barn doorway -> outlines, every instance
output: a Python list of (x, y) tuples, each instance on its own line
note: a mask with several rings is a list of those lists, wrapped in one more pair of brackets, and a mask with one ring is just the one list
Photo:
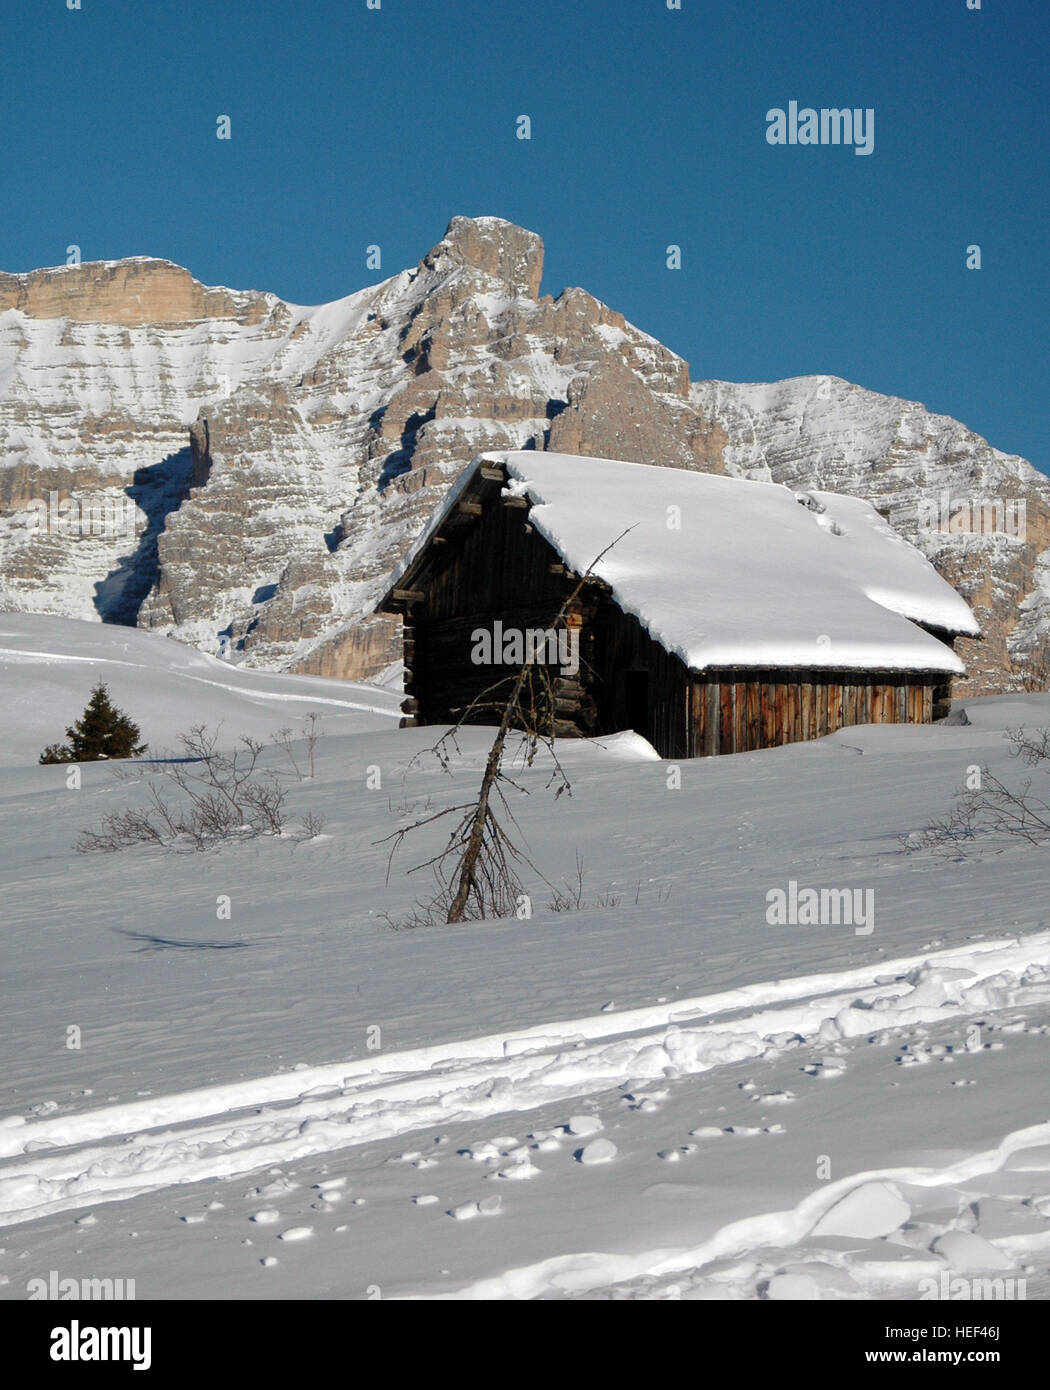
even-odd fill
[(623, 673), (623, 693), (625, 720), (626, 726), (644, 737), (648, 737), (649, 719), (649, 672), (645, 670), (628, 670)]

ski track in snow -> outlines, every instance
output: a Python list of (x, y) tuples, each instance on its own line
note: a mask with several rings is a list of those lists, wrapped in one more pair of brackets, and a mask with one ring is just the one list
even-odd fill
[[(0, 1226), (18, 1225), (52, 1213), (121, 1200), (181, 1184), (226, 1178), (436, 1126), (518, 1112), (611, 1090), (630, 1078), (637, 1082), (686, 1076), (745, 1059), (776, 1060), (794, 1035), (824, 1043), (1050, 1000), (1050, 932), (879, 962), (849, 970), (758, 984), (663, 1005), (558, 1022), (516, 1031), (325, 1065), (92, 1110), (64, 1118), (0, 1118)], [(786, 1241), (800, 1239), (847, 1190), (874, 1177), (866, 1172), (823, 1186), (793, 1210), (731, 1223), (701, 1248), (652, 1250), (629, 1256), (569, 1255), (480, 1281), (455, 1297), (528, 1297), (550, 1288), (573, 1292), (689, 1267), (778, 1233)], [(997, 1151), (969, 1157), (950, 1170), (963, 1176), (999, 1165), (1015, 1148), (1050, 1141), (1050, 1125), (1038, 1125), (1008, 1136)], [(890, 1173), (918, 1184), (947, 1181), (944, 1173), (915, 1168)]]
[[(179, 679), (190, 680), (251, 699), (261, 699), (282, 702), (296, 702), (324, 705), (400, 718), (400, 709), (311, 694), (295, 694), (254, 689), (249, 685), (230, 684), (180, 671), (168, 672)], [(128, 667), (135, 670), (143, 670), (142, 662), (124, 661), (112, 657), (70, 655), (14, 649), (0, 648), (0, 657), (21, 659), (39, 663), (57, 662)]]
[(399, 708), (392, 708), (333, 698), (302, 694), (292, 694), (252, 689), (215, 681), (202, 677), (186, 675), (186, 678), (243, 696), (283, 702), (302, 702), (318, 705), (329, 705), (361, 712), (375, 713), (397, 719), (401, 717)]

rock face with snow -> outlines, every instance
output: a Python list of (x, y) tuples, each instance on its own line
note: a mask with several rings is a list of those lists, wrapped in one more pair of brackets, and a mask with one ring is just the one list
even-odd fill
[[(961, 691), (1018, 688), (1039, 679), (1050, 625), (1050, 483), (1020, 458), (1003, 455), (955, 422), (832, 378), (802, 378), (763, 387), (691, 382), (687, 363), (581, 289), (539, 297), (544, 248), (537, 235), (496, 218), (458, 218), (416, 267), (334, 303), (305, 309), (264, 293), (207, 288), (170, 262), (142, 258), (0, 276), (0, 606), (138, 624), (253, 666), (363, 678), (397, 658), (397, 626), (371, 613), (389, 575), (465, 463), (482, 451), (530, 448), (770, 479), (799, 488), (847, 492), (871, 501), (975, 606), (986, 640), (959, 645), (972, 675)], [(1025, 501), (1026, 537), (923, 530), (922, 502), (940, 497)], [(88, 526), (85, 503), (110, 522)]]

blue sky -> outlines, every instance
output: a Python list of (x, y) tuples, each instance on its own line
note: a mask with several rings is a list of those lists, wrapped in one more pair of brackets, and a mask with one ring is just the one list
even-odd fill
[[(581, 284), (688, 359), (694, 379), (762, 380), (826, 371), (958, 417), (993, 443), (1050, 471), (1048, 121), (1050, 4), (1043, 0), (911, 0), (685, 0), (676, 12), (662, 0), (382, 0), (378, 12), (361, 0), (87, 0), (10, 0), (3, 13), (5, 72), (0, 92), (0, 267), (13, 272), (62, 262), (74, 242), (86, 260), (150, 253), (180, 262), (205, 282), (271, 290), (300, 304), (336, 298), (419, 260), (456, 213), (500, 215), (540, 232), (547, 246), (545, 292)], [(845, 147), (768, 145), (765, 113), (794, 99), (804, 106), (875, 108), (875, 151), (866, 158)], [(382, 272), (366, 270), (365, 247), (382, 246)], [(230, 115), (232, 139), (216, 140), (216, 116)], [(982, 269), (965, 269), (968, 245), (981, 245)], [(682, 247), (682, 269), (666, 269), (667, 245)], [(532, 140), (516, 139), (516, 117), (531, 117)]]

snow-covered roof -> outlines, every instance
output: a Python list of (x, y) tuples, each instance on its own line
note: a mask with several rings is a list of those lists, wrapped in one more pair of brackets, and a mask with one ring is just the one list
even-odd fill
[[(464, 470), (400, 566), (393, 582), (409, 570), (473, 481), (482, 462), (504, 464), (509, 481), (506, 491), (529, 498), (529, 521), (576, 574), (591, 571), (608, 584), (619, 607), (637, 617), (650, 636), (696, 671), (725, 667), (797, 667), (821, 669), (918, 670), (963, 673), (963, 665), (947, 646), (915, 623), (973, 636), (980, 630), (968, 606), (916, 548), (899, 536), (865, 500), (824, 492), (798, 494), (783, 486), (679, 469), (538, 451), (514, 451), (483, 454)], [(627, 531), (596, 565), (596, 556)]]

